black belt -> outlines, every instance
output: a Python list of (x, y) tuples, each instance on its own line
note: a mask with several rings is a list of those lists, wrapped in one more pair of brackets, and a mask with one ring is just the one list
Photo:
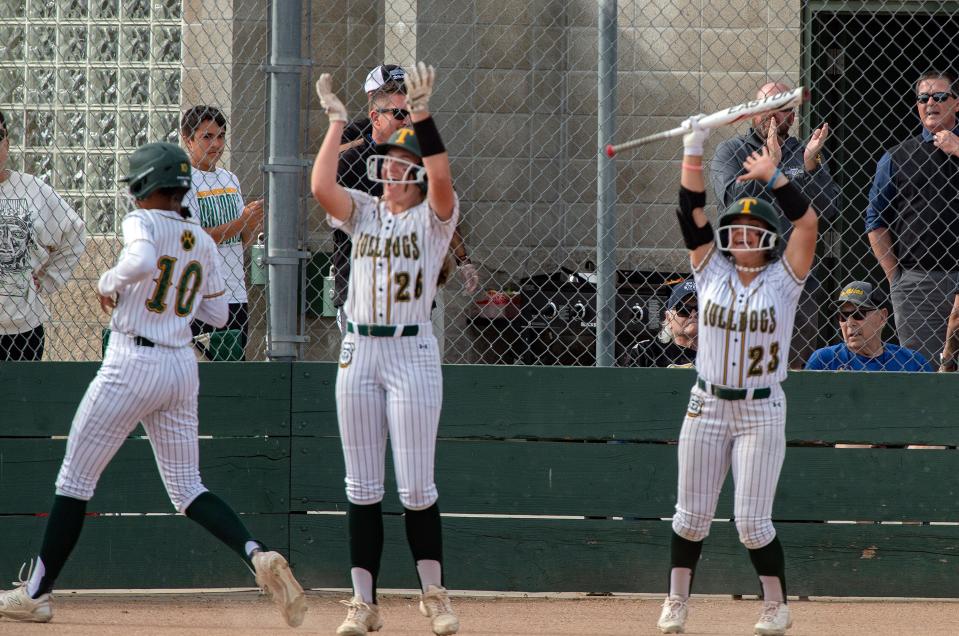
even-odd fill
[(721, 399), (728, 400), (759, 399), (768, 398), (771, 394), (771, 389), (768, 387), (749, 389), (737, 389), (720, 386), (711, 383), (698, 376), (696, 384), (699, 388)]
[(145, 347), (154, 347), (155, 343), (147, 338), (140, 336), (133, 336), (132, 340), (133, 340), (134, 344)]
[(375, 325), (357, 324), (347, 321), (347, 331), (350, 333), (356, 333), (362, 336), (383, 337), (397, 337), (414, 336), (419, 333), (419, 325), (405, 325), (401, 327), (400, 325)]

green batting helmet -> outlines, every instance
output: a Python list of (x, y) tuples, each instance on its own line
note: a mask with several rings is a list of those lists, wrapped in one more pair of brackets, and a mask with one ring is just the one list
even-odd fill
[[(370, 180), (381, 183), (407, 183), (416, 184), (424, 194), (427, 190), (427, 176), (425, 170), (422, 166), (422, 153), (414, 130), (410, 126), (399, 129), (392, 134), (387, 141), (376, 145), (374, 150), (375, 154), (367, 157), (367, 175)], [(380, 174), (381, 162), (388, 151), (395, 148), (404, 150), (412, 154), (420, 160), (418, 165), (414, 164), (407, 172), (408, 177), (400, 181), (386, 179)]]
[(375, 149), (375, 153), (384, 155), (392, 148), (398, 148), (409, 152), (419, 158), (422, 158), (420, 147), (414, 130), (409, 127), (404, 127), (399, 129), (392, 134), (386, 142), (378, 144)]
[(783, 233), (778, 213), (770, 203), (756, 198), (743, 198), (735, 201), (719, 216), (717, 233), (718, 237), (717, 246), (720, 250), (729, 250), (729, 232), (723, 232), (724, 228), (734, 225), (733, 221), (738, 217), (744, 216), (756, 218), (764, 222), (768, 229), (760, 240), (760, 246), (764, 249), (774, 249), (780, 241)]
[(189, 159), (184, 150), (173, 144), (162, 142), (151, 142), (140, 147), (130, 156), (128, 174), (119, 181), (129, 183), (130, 194), (137, 200), (142, 200), (160, 188), (180, 188), (189, 189), (191, 185), (191, 168)]

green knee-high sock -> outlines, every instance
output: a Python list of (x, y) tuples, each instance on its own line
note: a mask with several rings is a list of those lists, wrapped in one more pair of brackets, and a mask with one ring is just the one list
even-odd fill
[(56, 495), (49, 515), (41, 548), (40, 555), (44, 570), (35, 597), (52, 591), (55, 582), (76, 544), (80, 535), (85, 517), (87, 502), (66, 496)]
[(246, 549), (247, 542), (253, 541), (259, 544), (262, 550), (266, 550), (265, 546), (254, 539), (240, 518), (228, 504), (211, 492), (204, 492), (193, 501), (185, 511), (186, 516), (203, 527), (221, 541), (240, 555), (252, 570), (251, 558)]

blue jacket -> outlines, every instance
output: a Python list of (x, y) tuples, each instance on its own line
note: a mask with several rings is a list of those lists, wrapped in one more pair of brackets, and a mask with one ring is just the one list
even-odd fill
[(844, 342), (832, 346), (819, 349), (812, 354), (805, 367), (806, 370), (819, 370), (878, 371), (892, 371), (931, 372), (935, 371), (931, 364), (919, 353), (910, 349), (889, 343), (885, 343), (883, 353), (876, 357), (872, 358), (853, 353)]

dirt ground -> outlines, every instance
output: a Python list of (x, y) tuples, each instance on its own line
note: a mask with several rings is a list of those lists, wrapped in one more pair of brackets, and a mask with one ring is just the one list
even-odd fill
[[(61, 594), (55, 598), (53, 623), (27, 624), (0, 620), (0, 634), (20, 634), (116, 636), (149, 635), (226, 636), (300, 634), (334, 634), (346, 611), (338, 602), (345, 594), (325, 592), (309, 592), (310, 607), (303, 626), (295, 630), (285, 627), (271, 603), (254, 592), (184, 594)], [(655, 626), (661, 600), (647, 597), (455, 597), (453, 601), (461, 620), (461, 634), (479, 636), (555, 635), (560, 636), (611, 636), (659, 634)], [(791, 601), (795, 623), (789, 636), (941, 634), (959, 634), (959, 603), (950, 601), (852, 600)], [(759, 611), (758, 601), (715, 597), (693, 598), (687, 634), (750, 635)], [(427, 620), (418, 613), (414, 595), (381, 595), (380, 603), (385, 623), (382, 635), (430, 635)]]

